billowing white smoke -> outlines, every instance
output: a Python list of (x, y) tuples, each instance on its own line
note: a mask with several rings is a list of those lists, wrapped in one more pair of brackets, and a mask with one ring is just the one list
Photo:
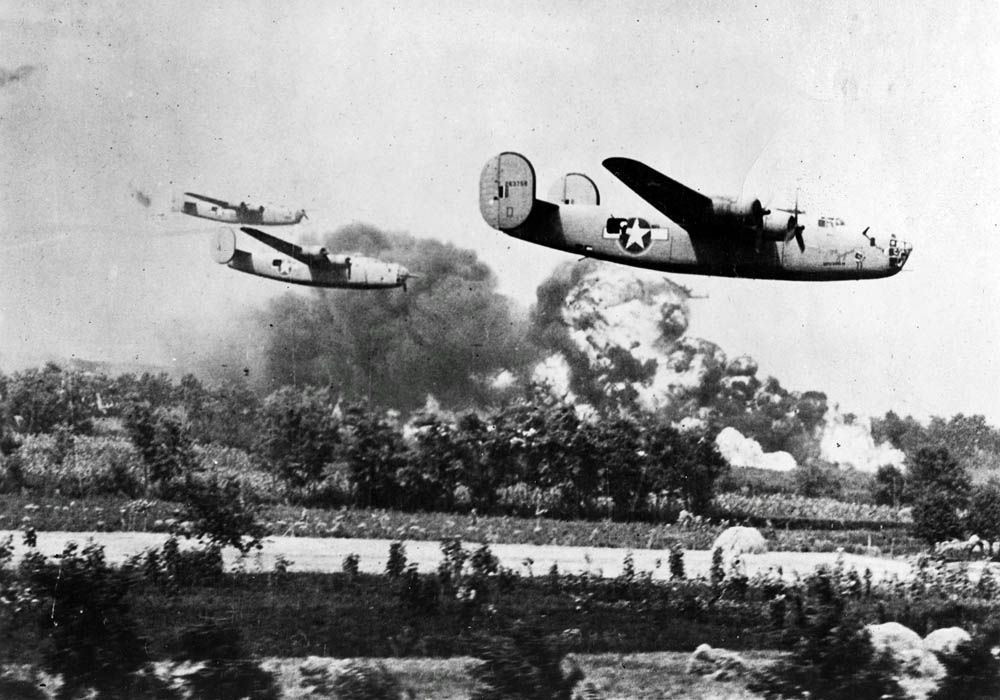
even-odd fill
[(547, 357), (535, 366), (532, 376), (532, 381), (547, 384), (553, 394), (564, 398), (568, 401), (573, 402), (575, 398), (570, 389), (571, 370), (564, 356), (557, 353)]
[(537, 366), (535, 376), (548, 380), (555, 390), (566, 394), (575, 370), (586, 372), (588, 385), (596, 387), (607, 397), (634, 392), (638, 406), (647, 410), (655, 410), (668, 404), (677, 390), (697, 388), (712, 366), (726, 361), (715, 345), (705, 341), (681, 338), (688, 325), (688, 290), (663, 277), (643, 273), (624, 267), (590, 263), (575, 281), (567, 291), (558, 314), (571, 344), (579, 353), (578, 361), (570, 363), (559, 353), (548, 357)]
[(872, 436), (869, 420), (857, 418), (849, 423), (840, 412), (831, 408), (827, 413), (820, 437), (820, 457), (826, 461), (845, 466), (852, 466), (859, 470), (867, 472), (874, 472), (880, 467), (887, 464), (902, 468), (905, 457), (903, 452), (886, 443), (876, 445)]
[[(622, 400), (634, 401), (636, 407), (651, 412), (670, 407), (680, 429), (699, 429), (727, 416), (766, 412), (772, 429), (779, 434), (787, 429), (802, 430), (803, 452), (818, 446), (819, 456), (825, 461), (870, 472), (885, 464), (902, 465), (903, 453), (887, 445), (874, 445), (868, 421), (847, 422), (839, 412), (826, 407), (826, 396), (818, 392), (787, 392), (775, 381), (758, 378), (758, 364), (746, 355), (728, 361), (724, 352), (711, 341), (685, 336), (689, 321), (688, 290), (661, 275), (587, 260), (559, 270), (539, 291), (536, 330), (551, 353), (534, 367), (533, 380), (547, 382), (553, 393), (581, 407)], [(765, 453), (759, 442), (731, 427), (718, 434), (718, 447), (730, 464), (782, 471), (794, 470), (797, 461), (789, 452)]]
[(782, 472), (792, 471), (797, 465), (795, 460), (789, 453), (781, 451), (769, 453), (765, 453), (757, 441), (747, 437), (734, 428), (726, 427), (717, 435), (716, 444), (722, 456), (734, 467), (752, 467)]

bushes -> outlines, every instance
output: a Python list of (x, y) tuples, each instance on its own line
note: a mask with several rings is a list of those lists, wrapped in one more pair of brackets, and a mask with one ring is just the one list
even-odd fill
[(755, 678), (748, 687), (770, 698), (798, 698), (806, 696), (820, 700), (903, 700), (905, 695), (895, 678), (896, 670), (895, 663), (887, 653), (876, 654), (858, 616), (848, 607), (835, 571), (821, 569), (808, 579), (808, 588), (814, 607), (807, 612), (800, 637), (790, 657), (778, 662)]
[(475, 656), (483, 661), (471, 669), (470, 674), (475, 682), (471, 700), (570, 700), (573, 689), (583, 678), (584, 674), (572, 660), (564, 670), (562, 654), (543, 635), (540, 631), (523, 624), (517, 624), (503, 634), (495, 636), (480, 644)]
[(368, 663), (352, 662), (337, 674), (330, 686), (334, 697), (338, 700), (399, 700), (402, 690), (401, 685), (396, 677), (381, 663)]

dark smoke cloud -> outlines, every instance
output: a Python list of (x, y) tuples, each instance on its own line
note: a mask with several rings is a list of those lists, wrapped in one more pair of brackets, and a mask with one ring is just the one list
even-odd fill
[(0, 67), (0, 87), (5, 87), (10, 84), (24, 81), (38, 69), (38, 66), (30, 65), (22, 65), (12, 71)]
[(502, 370), (519, 371), (536, 357), (526, 338), (526, 320), (509, 299), (497, 293), (494, 272), (470, 250), (355, 223), (321, 239), (331, 251), (358, 252), (401, 264), (421, 277), (410, 280), (409, 291), (316, 290), (306, 295), (291, 293), (279, 297), (251, 317), (260, 339), (260, 368), (252, 380), (262, 388), (304, 383), (333, 386), (347, 399), (371, 398), (374, 404), (406, 410), (423, 405), (429, 393), (449, 408), (482, 405), (493, 398), (489, 380)]

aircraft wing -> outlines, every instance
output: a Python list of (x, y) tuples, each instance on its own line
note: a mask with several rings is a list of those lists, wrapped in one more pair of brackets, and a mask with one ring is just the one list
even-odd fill
[(240, 230), (255, 239), (265, 244), (281, 253), (310, 266), (320, 268), (351, 268), (351, 257), (343, 256), (335, 256), (331, 259), (324, 251), (320, 253), (309, 251), (298, 245), (259, 230), (247, 227), (241, 227)]
[(603, 164), (607, 169), (652, 206), (685, 229), (698, 224), (712, 213), (713, 206), (710, 198), (662, 174), (650, 167), (638, 161), (622, 157), (604, 159)]
[(225, 208), (234, 208), (233, 206), (224, 200), (217, 199), (201, 195), (191, 192), (185, 192), (184, 195), (191, 197)]

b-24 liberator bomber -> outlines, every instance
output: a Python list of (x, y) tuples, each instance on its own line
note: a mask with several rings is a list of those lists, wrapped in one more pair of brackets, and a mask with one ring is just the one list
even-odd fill
[(488, 225), (517, 239), (589, 257), (667, 272), (749, 278), (814, 281), (886, 278), (901, 271), (913, 248), (893, 234), (885, 236), (870, 234), (871, 227), (856, 230), (834, 215), (806, 219), (797, 199), (787, 208), (770, 208), (757, 199), (708, 197), (635, 160), (616, 156), (602, 161), (607, 169), (670, 221), (654, 224), (641, 217), (618, 216), (621, 212), (601, 205), (599, 190), (592, 179), (580, 173), (568, 173), (555, 184), (547, 200), (537, 199), (535, 169), (523, 155), (508, 151), (488, 160), (480, 176), (480, 210)]
[(283, 282), (318, 287), (368, 290), (401, 287), (405, 290), (409, 279), (417, 277), (400, 264), (386, 262), (365, 256), (350, 254), (332, 254), (324, 246), (302, 246), (250, 227), (241, 227), (240, 231), (273, 250), (271, 254), (255, 252), (238, 243), (236, 232), (229, 228), (219, 229), (212, 242), (212, 254), (215, 261), (235, 270)]
[(175, 211), (195, 217), (226, 223), (272, 226), (295, 225), (308, 218), (304, 209), (293, 210), (281, 207), (249, 204), (245, 202), (233, 204), (226, 201), (185, 191), (183, 199), (175, 200), (173, 207)]

